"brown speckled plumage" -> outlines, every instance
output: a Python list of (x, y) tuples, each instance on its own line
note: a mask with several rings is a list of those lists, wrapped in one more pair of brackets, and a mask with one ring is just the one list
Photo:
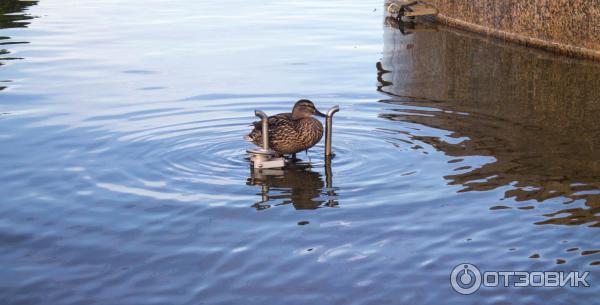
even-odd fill
[[(291, 154), (303, 151), (312, 147), (320, 141), (323, 135), (323, 127), (320, 121), (312, 117), (312, 114), (322, 114), (315, 109), (313, 103), (307, 100), (300, 100), (295, 105), (292, 113), (283, 113), (268, 117), (269, 135), (269, 144), (270, 148), (280, 154)], [(260, 121), (253, 123), (254, 128), (246, 138), (256, 145), (261, 146), (262, 142), (262, 126)], [(307, 110), (299, 109), (304, 107)]]

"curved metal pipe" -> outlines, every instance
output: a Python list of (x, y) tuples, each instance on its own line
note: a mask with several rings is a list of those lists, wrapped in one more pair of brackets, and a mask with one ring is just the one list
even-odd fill
[(325, 154), (326, 156), (330, 156), (332, 153), (332, 125), (333, 115), (340, 110), (339, 105), (335, 105), (327, 111), (326, 123)]
[(270, 150), (269, 149), (268, 122), (268, 117), (265, 112), (264, 112), (260, 110), (255, 110), (255, 115), (260, 118), (261, 118), (262, 126), (262, 141), (263, 143), (262, 148), (266, 151)]

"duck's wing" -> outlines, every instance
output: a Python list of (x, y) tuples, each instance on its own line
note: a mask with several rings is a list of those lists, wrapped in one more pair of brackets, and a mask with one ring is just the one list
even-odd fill
[[(269, 133), (271, 142), (275, 136), (276, 138), (278, 134), (285, 133), (289, 133), (293, 128), (290, 124), (292, 120), (292, 113), (281, 113), (276, 115), (268, 117)], [(250, 141), (257, 145), (261, 146), (260, 145), (262, 137), (262, 121), (257, 121), (252, 123), (254, 129), (244, 138)]]
[(269, 121), (269, 127), (278, 127), (280, 126), (289, 125), (292, 120), (292, 114), (290, 113), (282, 113), (269, 117), (268, 123)]
[[(290, 113), (281, 113), (268, 117), (268, 123), (270, 128), (275, 128), (279, 126), (288, 125), (289, 123), (292, 119), (292, 114)], [(252, 123), (255, 130), (262, 131), (262, 121), (257, 121)]]
[(292, 139), (297, 137), (296, 121), (292, 119), (292, 113), (281, 113), (273, 116), (269, 118), (269, 139), (273, 148), (279, 147), (283, 143), (287, 143)]

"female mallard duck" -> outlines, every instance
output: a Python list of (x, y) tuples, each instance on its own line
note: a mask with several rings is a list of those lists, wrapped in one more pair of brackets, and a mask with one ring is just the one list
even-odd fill
[[(326, 115), (318, 111), (311, 100), (302, 99), (295, 103), (291, 113), (281, 113), (268, 118), (269, 147), (276, 152), (280, 154), (292, 154), (294, 158), (296, 153), (310, 148), (319, 142), (323, 134), (323, 127), (320, 121), (311, 116), (316, 115), (326, 118)], [(261, 147), (262, 139), (262, 126), (260, 121), (253, 123), (254, 129), (244, 138)]]

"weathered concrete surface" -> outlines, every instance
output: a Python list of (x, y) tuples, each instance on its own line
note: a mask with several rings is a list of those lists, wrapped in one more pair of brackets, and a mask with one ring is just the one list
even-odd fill
[(535, 47), (546, 49), (567, 55), (600, 60), (600, 0), (426, 0), (425, 2), (437, 8), (440, 14), (436, 17), (440, 22), (450, 25)]

